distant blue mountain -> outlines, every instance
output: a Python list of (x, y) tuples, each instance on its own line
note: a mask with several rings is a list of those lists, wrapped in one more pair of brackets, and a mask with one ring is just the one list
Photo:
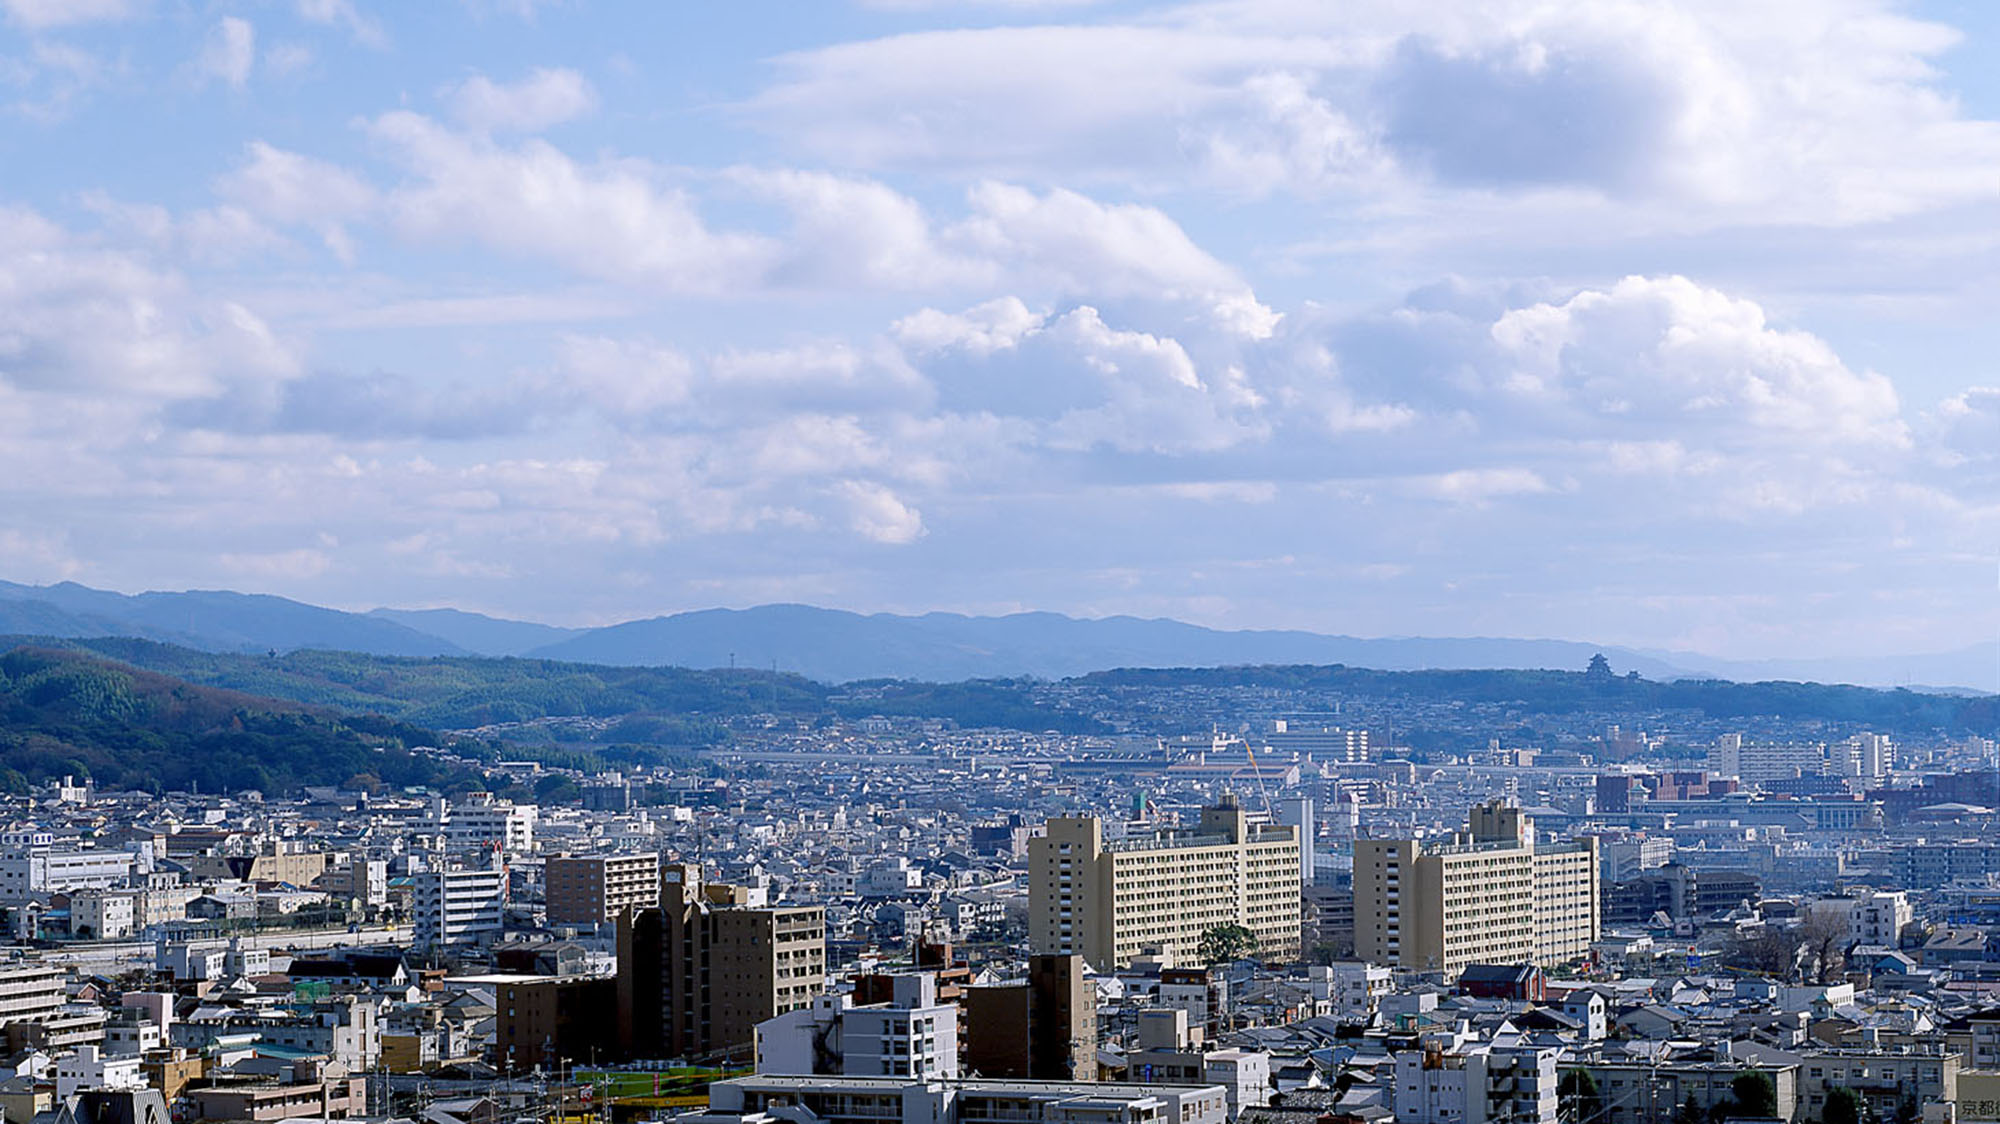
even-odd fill
[(609, 626), (533, 651), (538, 657), (618, 665), (771, 666), (827, 681), (879, 678), (920, 678), (945, 681), (978, 677), (1031, 675), (1054, 678), (1119, 667), (1204, 666), (1247, 664), (1344, 664), (1391, 670), (1426, 668), (1583, 668), (1593, 653), (1604, 649), (1621, 671), (1636, 670), (1650, 678), (1678, 678), (1686, 672), (1657, 658), (1583, 643), (1547, 640), (1463, 639), (1362, 639), (1294, 631), (1221, 631), (1170, 620), (1117, 617), (1084, 620), (1046, 612), (981, 618), (937, 612), (920, 616), (870, 615), (798, 605), (771, 605), (742, 610), (705, 610)]
[(315, 648), (410, 656), (473, 654), (437, 635), (412, 629), (394, 621), (313, 606), (279, 597), (222, 591), (156, 592), (128, 595), (91, 589), (71, 582), (42, 587), (0, 582), (0, 632), (61, 637), (132, 636), (214, 651), (288, 651)]
[(543, 624), (509, 620), (452, 609), (404, 610), (382, 608), (372, 611), (368, 616), (394, 622), (410, 629), (443, 639), (471, 653), (500, 656), (517, 656), (580, 635), (584, 630), (562, 628)]
[(775, 667), (829, 683), (881, 677), (932, 680), (1025, 676), (1056, 678), (1121, 667), (1195, 667), (1252, 664), (1338, 664), (1387, 670), (1529, 668), (1582, 669), (1593, 653), (1604, 651), (1618, 673), (1634, 671), (1648, 678), (1794, 679), (1881, 686), (1914, 685), (1992, 691), (1998, 686), (1993, 644), (1916, 657), (1859, 656), (1789, 661), (1726, 661), (1688, 652), (1644, 651), (1565, 640), (1486, 638), (1360, 638), (1292, 630), (1224, 631), (1169, 620), (1126, 617), (1079, 619), (1042, 611), (1001, 616), (861, 614), (794, 604), (694, 611), (581, 631), (448, 609), (343, 612), (271, 596), (220, 591), (124, 595), (67, 583), (40, 587), (0, 582), (0, 634), (77, 638), (126, 635), (212, 651), (327, 649), (402, 656), (470, 655), (523, 656), (623, 666)]

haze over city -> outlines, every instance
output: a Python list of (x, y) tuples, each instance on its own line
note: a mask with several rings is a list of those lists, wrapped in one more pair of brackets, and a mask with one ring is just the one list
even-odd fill
[(1936, 2), (1322, 4), (883, 1), (766, 6), (473, 1), (422, 5), (4, 0), (0, 13), (0, 578), (124, 590), (235, 588), (351, 609), (449, 606), (569, 626), (781, 600), (861, 611), (1158, 615), (1220, 628), (1289, 627), (1352, 635), (1553, 637), (1744, 658), (1946, 651), (1993, 639), (2000, 433), (1994, 222), (2000, 215), (2000, 23), (1991, 5)]

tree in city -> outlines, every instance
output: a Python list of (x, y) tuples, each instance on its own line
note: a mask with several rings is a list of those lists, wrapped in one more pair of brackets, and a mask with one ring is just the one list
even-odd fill
[(1821, 1119), (1822, 1124), (1863, 1124), (1866, 1114), (1865, 1103), (1855, 1090), (1845, 1087), (1835, 1087), (1829, 1091)]
[(1259, 943), (1257, 936), (1252, 930), (1238, 923), (1227, 923), (1211, 927), (1202, 934), (1198, 946), (1198, 955), (1206, 966), (1235, 961), (1249, 956), (1256, 951)]
[(1603, 1107), (1599, 1085), (1594, 1076), (1584, 1069), (1572, 1068), (1562, 1073), (1557, 1086), (1559, 1120), (1564, 1124), (1586, 1124), (1597, 1119)]
[(1731, 1079), (1729, 1109), (1725, 1116), (1768, 1118), (1776, 1116), (1776, 1088), (1771, 1076), (1756, 1070), (1744, 1070)]
[(1684, 1101), (1676, 1108), (1672, 1118), (1672, 1124), (1705, 1124), (1705, 1113), (1691, 1092)]
[(1836, 982), (1845, 970), (1849, 931), (1845, 917), (1830, 911), (1810, 911), (1799, 928), (1798, 939), (1804, 951), (1803, 969), (1810, 972), (1813, 982), (1823, 985)]
[(1920, 1103), (1914, 1094), (1906, 1092), (1898, 1102), (1894, 1118), (1896, 1124), (1918, 1124), (1922, 1117), (1922, 1111)]
[(1735, 937), (1728, 955), (1728, 961), (1734, 966), (1765, 976), (1785, 977), (1793, 970), (1800, 944), (1797, 934), (1769, 923)]

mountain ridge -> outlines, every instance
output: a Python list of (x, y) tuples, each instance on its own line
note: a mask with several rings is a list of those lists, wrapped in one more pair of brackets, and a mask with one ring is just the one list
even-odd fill
[(1917, 655), (1731, 661), (1694, 653), (1545, 638), (1396, 636), (1368, 638), (1290, 629), (1224, 630), (1174, 620), (1123, 615), (1083, 619), (1041, 609), (987, 617), (938, 610), (920, 614), (864, 613), (792, 603), (694, 610), (579, 630), (446, 608), (342, 611), (271, 595), (219, 590), (122, 594), (66, 582), (41, 587), (0, 581), (0, 634), (77, 638), (124, 636), (216, 652), (326, 650), (406, 657), (479, 656), (548, 659), (619, 666), (773, 667), (830, 683), (882, 678), (939, 681), (1025, 676), (1056, 679), (1113, 668), (1291, 664), (1337, 664), (1385, 669), (1579, 669), (1593, 653), (1604, 652), (1620, 672), (1635, 671), (1648, 678), (1801, 679), (1872, 686), (1927, 685), (1926, 689), (1993, 691), (1998, 651), (1991, 644)]

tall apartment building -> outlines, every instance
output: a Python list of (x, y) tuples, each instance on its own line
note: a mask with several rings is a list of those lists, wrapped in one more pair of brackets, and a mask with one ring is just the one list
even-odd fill
[(504, 931), (504, 910), (508, 877), (504, 867), (429, 871), (413, 877), (414, 940), (421, 947), (491, 941)]
[(826, 965), (824, 909), (817, 907), (752, 908), (748, 887), (701, 884), (698, 867), (671, 863), (661, 871), (660, 906), (622, 913), (617, 920), (619, 1044), (624, 1054), (640, 1058), (750, 1058), (758, 1023), (807, 1006), (823, 988)]
[(660, 873), (658, 855), (650, 851), (624, 854), (552, 857), (545, 863), (545, 893), (547, 920), (550, 924), (573, 925), (601, 925), (615, 921), (620, 914), (636, 909), (654, 908), (660, 905)]
[(1301, 842), (1295, 827), (1252, 823), (1234, 797), (1226, 794), (1218, 805), (1203, 810), (1195, 832), (1168, 830), (1107, 841), (1102, 822), (1093, 816), (1049, 819), (1045, 835), (1030, 841), (1031, 935), (1036, 953), (1079, 954), (1100, 971), (1123, 967), (1150, 950), (1190, 962), (1198, 958), (1202, 934), (1219, 925), (1241, 924), (1258, 936), (1257, 956), (1285, 962), (1301, 955)]
[(27, 965), (0, 968), (0, 1028), (20, 1023), (41, 1021), (59, 1012), (67, 1000), (65, 985), (67, 971), (61, 967)]
[(1892, 740), (1888, 735), (1865, 732), (1851, 737), (1841, 749), (1841, 774), (1880, 784), (1885, 780), (1894, 767), (1895, 754)]
[(1367, 962), (1456, 975), (1469, 963), (1554, 965), (1582, 958), (1599, 935), (1600, 899), (1597, 840), (1587, 837), (1560, 845), (1536, 845), (1531, 820), (1518, 809), (1497, 800), (1472, 808), (1467, 829), (1444, 841), (1358, 840), (1354, 844), (1355, 954)]

